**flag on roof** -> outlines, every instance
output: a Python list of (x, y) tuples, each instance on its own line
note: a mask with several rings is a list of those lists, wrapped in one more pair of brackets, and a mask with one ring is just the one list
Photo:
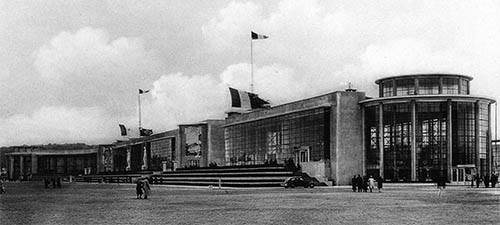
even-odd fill
[(149, 92), (151, 90), (145, 90), (139, 89), (139, 94), (144, 94)]
[(119, 124), (120, 129), (121, 133), (121, 136), (126, 136), (127, 135), (127, 131), (126, 127), (122, 124)]
[(153, 134), (153, 130), (151, 129), (145, 129), (141, 127), (140, 129), (139, 127), (140, 136), (149, 136)]
[(270, 103), (258, 97), (258, 95), (254, 93), (239, 90), (229, 87), (230, 93), (231, 95), (232, 107), (248, 109), (267, 108), (268, 108)]
[(268, 36), (255, 33), (256, 32), (251, 31), (251, 38), (252, 40), (257, 39), (267, 39), (268, 37)]

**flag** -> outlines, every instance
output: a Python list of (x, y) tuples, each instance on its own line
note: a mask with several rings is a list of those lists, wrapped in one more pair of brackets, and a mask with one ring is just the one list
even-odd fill
[(145, 90), (139, 89), (139, 94), (144, 94), (149, 92), (149, 90)]
[(153, 130), (151, 129), (145, 129), (141, 127), (140, 129), (139, 127), (140, 135), (141, 136), (149, 136), (153, 134)]
[(251, 38), (252, 40), (257, 39), (267, 39), (268, 37), (269, 36), (263, 35), (261, 35), (256, 33), (252, 31), (251, 32)]
[(249, 109), (264, 108), (268, 108), (270, 103), (258, 97), (258, 95), (250, 92), (247, 92), (239, 90), (229, 87), (230, 93), (231, 95), (232, 107), (242, 108)]
[(126, 136), (127, 135), (127, 131), (126, 127), (122, 124), (119, 124), (119, 125), (121, 132), (121, 136)]

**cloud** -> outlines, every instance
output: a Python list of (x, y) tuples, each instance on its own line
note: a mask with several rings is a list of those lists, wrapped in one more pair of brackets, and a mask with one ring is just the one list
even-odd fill
[(122, 115), (124, 110), (131, 110), (132, 103), (137, 89), (151, 84), (154, 78), (159, 76), (163, 66), (151, 51), (145, 49), (142, 39), (136, 38), (120, 37), (112, 40), (105, 30), (85, 27), (73, 33), (64, 31), (52, 38), (52, 40), (33, 53), (34, 59), (34, 65), (45, 83), (51, 99), (50, 105), (68, 105), (76, 107), (83, 107), (100, 106)]
[(0, 138), (0, 145), (15, 145), (20, 143), (27, 144), (68, 143), (73, 143), (77, 142), (94, 144), (105, 143), (110, 143), (115, 138), (119, 138), (119, 131), (116, 117), (108, 115), (103, 109), (97, 108), (70, 108), (69, 107), (43, 107), (30, 114), (18, 114), (6, 118), (0, 119), (0, 131), (2, 135)]

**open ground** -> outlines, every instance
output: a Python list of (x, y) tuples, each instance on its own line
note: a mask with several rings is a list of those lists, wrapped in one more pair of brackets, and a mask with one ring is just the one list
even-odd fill
[(21, 183), (12, 182), (6, 183), (7, 195), (0, 195), (0, 225), (11, 224), (372, 224), (500, 224), (500, 188), (472, 188), (460, 186), (450, 186), (440, 193), (436, 187), (431, 185), (386, 185), (382, 193), (353, 193), (349, 187), (327, 187), (310, 189), (256, 188), (251, 189), (161, 186), (152, 186), (152, 197), (146, 200), (136, 199), (134, 184), (99, 184), (65, 183), (61, 189), (44, 189), (41, 182), (29, 182)]

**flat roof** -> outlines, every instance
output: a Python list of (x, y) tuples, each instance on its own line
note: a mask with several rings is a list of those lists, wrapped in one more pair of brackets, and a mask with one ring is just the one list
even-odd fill
[(382, 81), (385, 80), (402, 78), (415, 77), (430, 77), (434, 76), (449, 77), (460, 77), (465, 78), (470, 81), (471, 80), (473, 80), (473, 77), (465, 75), (457, 74), (435, 73), (431, 73), (429, 74), (413, 74), (399, 75), (384, 77), (376, 80), (375, 83), (378, 84)]

